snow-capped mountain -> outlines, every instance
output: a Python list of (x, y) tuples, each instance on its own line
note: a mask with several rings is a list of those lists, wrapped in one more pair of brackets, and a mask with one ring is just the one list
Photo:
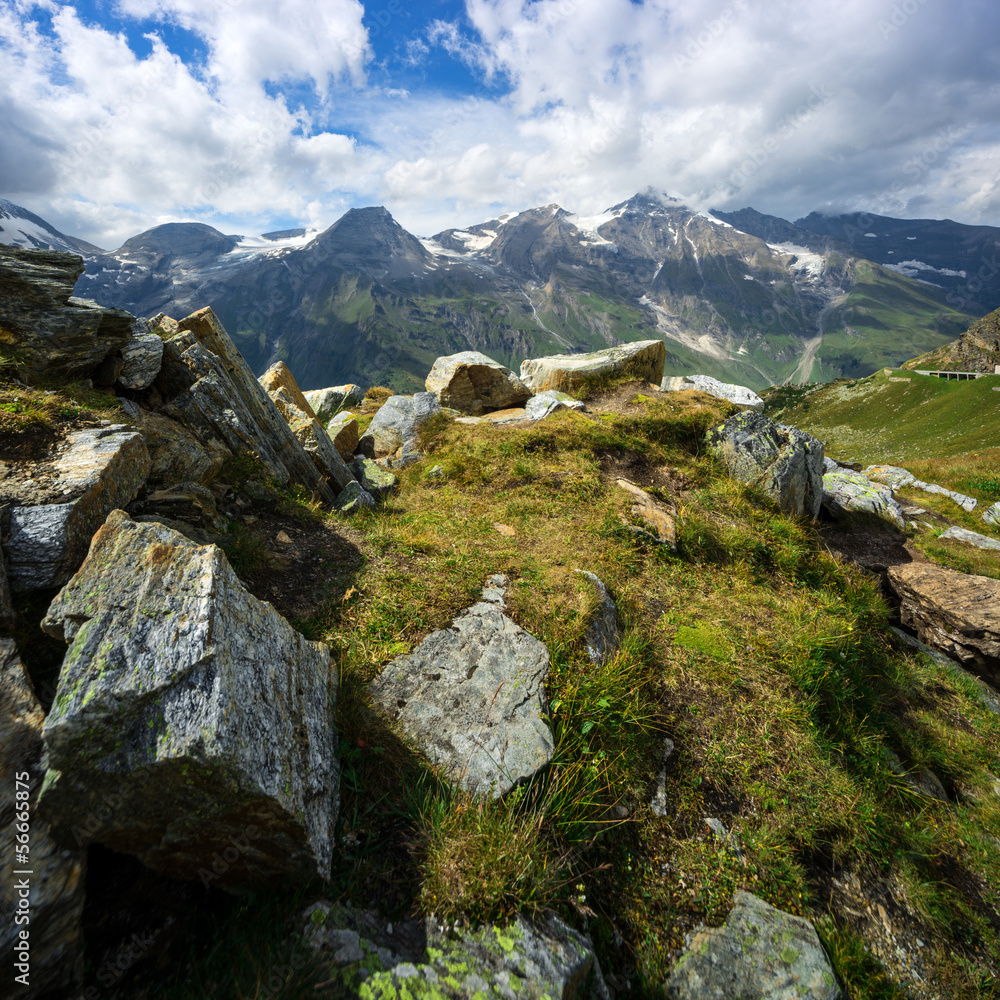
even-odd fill
[(65, 251), (84, 255), (103, 252), (99, 248), (85, 241), (63, 234), (51, 226), (38, 216), (7, 200), (0, 199), (0, 244), (14, 245), (24, 247)]

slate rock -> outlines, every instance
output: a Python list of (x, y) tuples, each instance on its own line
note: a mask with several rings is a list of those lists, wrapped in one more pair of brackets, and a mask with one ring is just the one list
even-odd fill
[(1000, 502), (996, 502), (982, 512), (982, 519), (988, 524), (996, 526), (1000, 526)]
[(267, 393), (274, 398), (273, 393), (279, 389), (284, 389), (290, 396), (295, 406), (310, 419), (315, 419), (317, 415), (299, 387), (291, 372), (284, 362), (279, 361), (269, 367), (258, 380)]
[[(66, 582), (83, 560), (92, 536), (110, 511), (131, 501), (145, 481), (151, 466), (148, 450), (141, 434), (122, 424), (105, 427), (84, 429), (69, 434), (52, 459), (36, 472), (36, 491), (30, 498), (35, 504), (13, 506), (10, 513), (10, 534), (6, 549), (8, 574), (11, 588), (17, 592), (58, 586)], [(16, 503), (19, 497), (7, 497)]]
[[(5, 976), (13, 977), (11, 954), (21, 926), (29, 929), (29, 987), (13, 986), (11, 994), (20, 997), (67, 996), (82, 983), (84, 968), (84, 941), (81, 919), (83, 914), (86, 852), (78, 847), (67, 848), (54, 841), (48, 826), (37, 814), (36, 802), (46, 768), (42, 731), (44, 714), (12, 640), (3, 638), (0, 642), (0, 864), (5, 875), (0, 881), (0, 909), (5, 915), (0, 925), (0, 951), (5, 957)], [(30, 870), (27, 903), (31, 909), (19, 911), (18, 870)], [(30, 924), (15, 924), (16, 913), (29, 913)], [(17, 829), (27, 821), (28, 830)], [(24, 785), (16, 783), (21, 774)], [(19, 790), (28, 797), (20, 799)]]
[(307, 391), (303, 394), (315, 413), (316, 417), (325, 425), (344, 407), (351, 406), (360, 406), (364, 397), (364, 393), (360, 386), (352, 383), (339, 386), (329, 387), (321, 389)]
[(551, 389), (571, 393), (596, 378), (611, 377), (627, 377), (660, 385), (667, 351), (663, 340), (648, 340), (623, 345), (585, 354), (551, 356), (522, 362), (520, 370), (520, 380), (535, 394)]
[(399, 395), (390, 397), (378, 410), (368, 428), (359, 440), (358, 452), (370, 458), (390, 458), (404, 463), (417, 460), (422, 456), (417, 447), (417, 434), (421, 425), (441, 410), (435, 393), (425, 392), (411, 396)]
[(695, 389), (706, 393), (714, 397), (757, 410), (764, 410), (764, 401), (754, 392), (748, 388), (740, 385), (724, 383), (711, 377), (702, 375), (676, 377), (664, 377), (660, 387), (662, 391), (680, 391)]
[(616, 606), (607, 588), (601, 579), (591, 572), (583, 570), (575, 571), (586, 578), (596, 591), (598, 602), (594, 613), (586, 628), (585, 639), (588, 656), (595, 664), (602, 664), (619, 649), (620, 641), (620, 631)]
[(478, 415), (485, 412), (521, 406), (532, 393), (511, 370), (483, 354), (475, 351), (464, 351), (451, 355), (437, 358), (425, 381), (427, 391), (435, 393), (441, 405), (452, 408), (464, 414)]
[(163, 339), (153, 329), (148, 320), (136, 319), (131, 326), (131, 336), (122, 349), (122, 367), (118, 375), (118, 384), (127, 390), (140, 390), (148, 388), (158, 376), (162, 362), (164, 346)]
[(358, 448), (359, 436), (359, 429), (357, 420), (353, 413), (346, 411), (341, 411), (330, 418), (326, 425), (326, 429), (335, 447), (345, 462), (350, 463)]
[(38, 375), (64, 382), (92, 378), (97, 385), (108, 386), (114, 382), (122, 363), (121, 352), (132, 333), (133, 315), (122, 310), (104, 308), (89, 300), (73, 298), (73, 288), (84, 267), (83, 259), (75, 254), (0, 244), (0, 324), (6, 341), (23, 359), (23, 367), (28, 375)]
[(533, 396), (524, 404), (525, 416), (533, 420), (540, 420), (562, 409), (584, 410), (586, 405), (565, 393), (557, 390), (546, 390)]
[(964, 668), (981, 677), (995, 688), (1000, 687), (1000, 580), (962, 573), (930, 563), (915, 562), (888, 568), (888, 583), (901, 601), (900, 614), (903, 625), (913, 630), (922, 642), (960, 663)]
[(839, 1000), (842, 996), (834, 971), (812, 924), (808, 920), (780, 911), (747, 892), (736, 892), (733, 907), (723, 927), (696, 932), (691, 938), (688, 950), (673, 969), (665, 984), (666, 995), (674, 1000), (793, 1000)]
[(760, 489), (773, 499), (785, 513), (814, 518), (818, 515), (823, 495), (823, 473), (824, 445), (818, 439), (796, 428), (775, 423), (758, 411), (746, 410), (731, 417), (723, 424), (709, 431), (707, 438), (710, 450), (719, 458), (731, 476), (740, 481)]
[(323, 965), (335, 995), (346, 997), (433, 997), (439, 1000), (483, 1000), (488, 997), (512, 1000), (582, 1000), (586, 997), (610, 999), (591, 941), (553, 915), (534, 924), (521, 917), (506, 926), (488, 925), (455, 931), (429, 919), (408, 919), (390, 925), (372, 910), (358, 910), (320, 900), (303, 913), (303, 939)]
[(953, 525), (940, 535), (939, 539), (951, 539), (977, 548), (989, 550), (1000, 550), (1000, 540)]
[(449, 778), (468, 791), (497, 798), (550, 762), (554, 748), (552, 733), (542, 717), (547, 711), (544, 684), (550, 668), (548, 649), (504, 614), (506, 577), (492, 576), (484, 589), (481, 601), (464, 611), (446, 628), (430, 634), (412, 653), (393, 659), (369, 686), (375, 701), (395, 719)]
[(49, 767), (38, 810), (65, 844), (99, 842), (119, 852), (135, 854), (146, 866), (176, 878), (201, 878), (204, 883), (236, 892), (278, 887), (330, 874), (339, 777), (333, 716), (336, 679), (325, 644), (304, 640), (267, 604), (249, 595), (216, 545), (200, 546), (161, 524), (132, 522), (124, 512), (114, 511), (95, 536), (84, 565), (51, 604), (42, 629), (69, 644), (54, 701), (43, 728)]
[(359, 456), (351, 463), (351, 469), (362, 488), (373, 496), (378, 501), (384, 501), (397, 487), (398, 481), (395, 475), (379, 466), (376, 462), (363, 456)]
[(861, 473), (839, 469), (824, 473), (822, 505), (836, 518), (848, 517), (852, 514), (863, 513), (878, 517), (890, 523), (901, 531), (905, 529), (905, 517), (902, 509), (893, 496), (891, 488), (882, 484), (873, 483)]
[(341, 513), (350, 514), (364, 508), (375, 508), (378, 504), (375, 498), (363, 488), (359, 482), (353, 480), (340, 493), (337, 497), (333, 508)]
[(213, 481), (225, 462), (233, 453), (222, 441), (214, 437), (205, 442), (181, 423), (161, 413), (141, 411), (137, 423), (150, 451), (151, 467), (148, 480), (150, 484), (169, 485), (178, 482), (196, 482), (205, 485)]

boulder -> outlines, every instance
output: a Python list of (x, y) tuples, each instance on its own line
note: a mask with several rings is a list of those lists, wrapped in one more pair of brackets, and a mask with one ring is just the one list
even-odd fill
[(422, 424), (440, 411), (440, 405), (435, 393), (425, 392), (410, 396), (398, 395), (390, 397), (378, 410), (368, 428), (359, 440), (358, 452), (372, 458), (388, 458), (400, 465), (405, 465), (422, 457), (417, 447), (417, 433)]
[(394, 718), (448, 777), (468, 791), (497, 798), (550, 762), (554, 748), (553, 736), (542, 717), (546, 712), (544, 685), (550, 666), (548, 648), (503, 614), (506, 577), (494, 576), (488, 580), (481, 601), (464, 611), (445, 629), (432, 633), (411, 653), (392, 660), (370, 686), (375, 702)]
[(940, 535), (939, 539), (949, 539), (982, 549), (993, 550), (1000, 550), (1000, 540), (953, 525)]
[(350, 514), (364, 508), (373, 508), (378, 505), (376, 499), (369, 493), (356, 481), (352, 481), (338, 495), (335, 502), (334, 509), (341, 513)]
[(996, 526), (1000, 526), (1000, 502), (996, 502), (982, 512), (982, 519), (988, 524)]
[(653, 540), (666, 546), (676, 552), (677, 543), (676, 520), (676, 509), (661, 502), (635, 484), (625, 479), (617, 479), (617, 486), (632, 496), (635, 501), (631, 509), (632, 514), (644, 521), (649, 529), (649, 533), (636, 528), (637, 533), (651, 535)]
[[(55, 842), (47, 824), (37, 815), (36, 802), (46, 768), (42, 732), (44, 716), (12, 639), (0, 639), (0, 864), (4, 873), (0, 890), (0, 909), (5, 916), (0, 928), (0, 949), (5, 957), (5, 976), (13, 977), (11, 954), (22, 926), (29, 931), (29, 987), (16, 986), (10, 995), (29, 998), (57, 995), (68, 996), (81, 985), (84, 968), (84, 941), (81, 922), (84, 903), (86, 852), (78, 847), (68, 848)], [(30, 915), (30, 924), (15, 924), (15, 913)], [(21, 897), (18, 888), (28, 888), (28, 897)]]
[(206, 307), (179, 322), (180, 332), (165, 345), (164, 363), (156, 385), (171, 400), (161, 409), (164, 414), (181, 422), (205, 444), (220, 442), (234, 454), (256, 454), (268, 472), (281, 483), (294, 482), (312, 491), (325, 503), (332, 504), (337, 491), (328, 486), (318, 468), (278, 409), (253, 374), (212, 311)]
[(695, 389), (724, 400), (756, 410), (764, 410), (764, 401), (754, 392), (746, 387), (734, 384), (723, 383), (711, 377), (702, 375), (676, 377), (664, 377), (660, 387), (662, 391), (680, 391)]
[(349, 463), (357, 451), (359, 439), (359, 429), (357, 420), (353, 414), (347, 411), (343, 411), (330, 418), (326, 426), (326, 430), (338, 452), (345, 461)]
[(291, 372), (283, 362), (279, 361), (270, 367), (258, 380), (261, 385), (273, 400), (275, 391), (283, 389), (287, 392), (296, 407), (309, 418), (316, 418), (317, 415), (299, 387)]
[(849, 518), (851, 514), (869, 514), (887, 521), (901, 531), (905, 529), (905, 517), (902, 509), (893, 497), (891, 488), (882, 484), (874, 484), (862, 474), (842, 469), (824, 473), (822, 504), (835, 518)]
[(569, 1000), (610, 996), (590, 941), (553, 915), (531, 924), (523, 916), (506, 926), (488, 925), (472, 929), (451, 929), (431, 919), (406, 919), (390, 923), (375, 912), (319, 901), (304, 912), (302, 938), (322, 964), (334, 996), (425, 997), (440, 1000), (482, 1000), (488, 997)]
[(118, 384), (127, 390), (140, 390), (148, 388), (158, 376), (162, 361), (164, 346), (163, 338), (157, 334), (147, 320), (137, 319), (132, 325), (132, 335), (122, 349), (123, 364), (118, 376)]
[(179, 331), (179, 326), (176, 320), (169, 316), (163, 313), (159, 313), (149, 320), (151, 328), (158, 333), (164, 339), (175, 336)]
[(839, 1000), (842, 996), (835, 974), (814, 927), (808, 920), (780, 911), (751, 894), (741, 891), (736, 893), (732, 910), (722, 928), (703, 930), (692, 935), (687, 951), (672, 970), (665, 984), (666, 995), (674, 1000), (708, 1000), (712, 998), (744, 998), (758, 1000), (783, 1000), (794, 997), (806, 1000)]
[(141, 411), (136, 422), (147, 444), (151, 460), (149, 479), (150, 484), (172, 484), (178, 482), (197, 482), (203, 485), (210, 483), (222, 468), (225, 459), (232, 456), (232, 451), (216, 436), (205, 442), (178, 421), (159, 413)]
[(915, 632), (920, 640), (954, 660), (995, 687), (1000, 687), (1000, 580), (965, 574), (930, 563), (916, 562), (888, 568), (888, 582), (901, 601), (900, 614), (903, 625)]
[(709, 431), (707, 438), (710, 450), (718, 457), (730, 475), (740, 481), (760, 489), (773, 499), (785, 513), (814, 518), (818, 515), (823, 497), (823, 473), (824, 447), (822, 442), (797, 428), (776, 424), (760, 412), (747, 410), (732, 416), (723, 424)]
[(663, 340), (648, 340), (623, 345), (587, 354), (571, 355), (559, 355), (525, 361), (521, 364), (520, 379), (533, 394), (553, 389), (570, 393), (596, 378), (607, 377), (627, 377), (660, 385), (667, 351)]
[(353, 384), (337, 386), (303, 392), (305, 397), (321, 423), (326, 424), (344, 407), (353, 405), (358, 406), (363, 402), (364, 394), (360, 386)]
[(98, 385), (109, 386), (114, 382), (121, 365), (121, 351), (131, 336), (135, 317), (122, 310), (104, 308), (89, 300), (72, 297), (74, 285), (84, 270), (84, 260), (77, 254), (0, 245), (0, 339), (20, 356), (25, 373), (65, 382), (90, 378)]
[(31, 480), (20, 480), (16, 486), (5, 483), (5, 498), (15, 504), (10, 511), (10, 534), (6, 549), (10, 586), (16, 592), (59, 586), (67, 581), (83, 560), (92, 536), (110, 511), (131, 501), (145, 481), (152, 463), (142, 434), (121, 424), (72, 432), (59, 446), (53, 458), (36, 464)]
[(99, 842), (119, 852), (133, 853), (151, 869), (237, 892), (330, 876), (339, 775), (332, 718), (336, 679), (325, 644), (304, 640), (271, 607), (247, 592), (216, 545), (200, 546), (161, 524), (132, 522), (124, 512), (114, 511), (95, 536), (83, 566), (51, 604), (42, 629), (69, 644), (54, 701), (43, 729), (49, 769), (39, 803), (40, 812), (66, 844)]
[(371, 459), (359, 456), (352, 461), (351, 469), (362, 488), (373, 496), (379, 501), (384, 501), (397, 487), (398, 481), (396, 476), (381, 467)]
[(525, 415), (528, 419), (540, 420), (561, 409), (585, 410), (585, 404), (560, 391), (554, 390), (546, 390), (533, 396), (524, 404)]
[(441, 405), (452, 408), (464, 414), (478, 415), (484, 412), (520, 407), (532, 393), (511, 370), (483, 354), (473, 351), (464, 351), (452, 355), (437, 358), (425, 382), (427, 391), (435, 393)]
[(593, 663), (602, 664), (619, 649), (620, 641), (620, 632), (616, 605), (602, 580), (590, 571), (578, 570), (576, 572), (588, 580), (596, 592), (597, 605), (585, 631), (585, 639), (588, 655)]

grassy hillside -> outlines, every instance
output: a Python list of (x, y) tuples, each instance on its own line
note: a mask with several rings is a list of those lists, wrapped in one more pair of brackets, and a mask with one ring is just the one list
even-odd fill
[(862, 380), (842, 380), (828, 385), (778, 388), (768, 393), (768, 411), (774, 418), (809, 431), (826, 443), (827, 453), (838, 460), (870, 463), (883, 462), (907, 466), (917, 461), (976, 452), (996, 446), (1000, 412), (1000, 389), (1000, 376), (988, 375), (973, 381), (948, 381), (902, 369), (876, 373)]

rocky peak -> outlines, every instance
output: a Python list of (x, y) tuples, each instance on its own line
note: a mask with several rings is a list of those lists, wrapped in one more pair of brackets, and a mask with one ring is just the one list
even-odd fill
[(115, 253), (122, 255), (144, 253), (167, 257), (198, 258), (208, 256), (219, 256), (232, 250), (240, 241), (241, 237), (236, 235), (225, 235), (212, 227), (201, 223), (167, 223), (141, 233), (125, 242)]

